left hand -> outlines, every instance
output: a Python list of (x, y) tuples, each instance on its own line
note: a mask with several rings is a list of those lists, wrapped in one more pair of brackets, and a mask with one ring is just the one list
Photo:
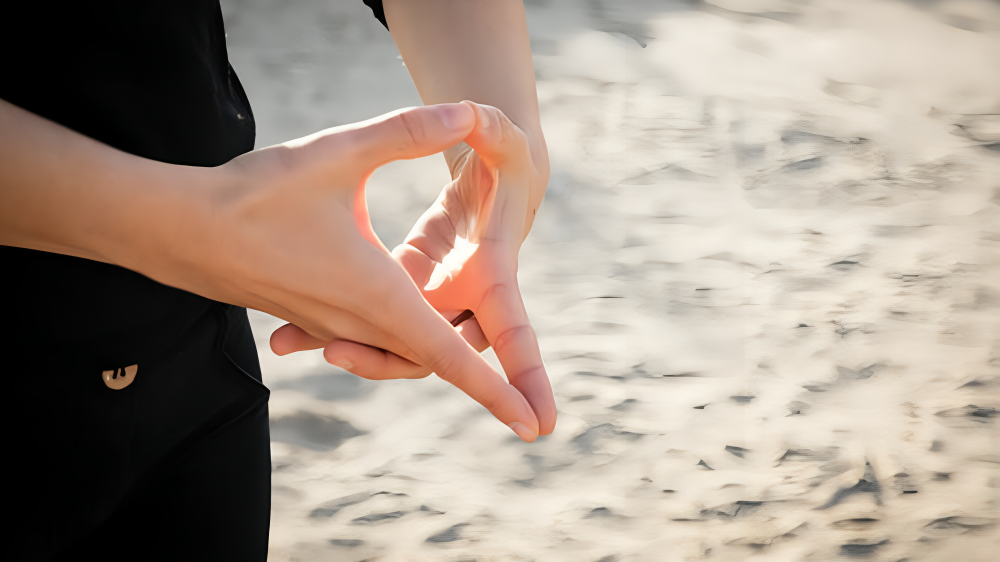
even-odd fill
[[(419, 219), (403, 243), (392, 251), (393, 257), (404, 267), (429, 303), (450, 322), (466, 309), (476, 314), (457, 328), (465, 339), (479, 352), (492, 345), (511, 384), (526, 398), (537, 416), (540, 436), (552, 432), (556, 419), (555, 402), (534, 332), (528, 319), (517, 283), (517, 254), (534, 218), (536, 194), (544, 191), (548, 166), (535, 166), (528, 137), (497, 108), (465, 102), (474, 108), (477, 121), (464, 146), (451, 149), (447, 154), (453, 178), (430, 208)], [(369, 379), (418, 378), (429, 375), (430, 369), (389, 352), (343, 339), (323, 343), (290, 324), (278, 329), (271, 338), (272, 349), (279, 354), (325, 346), (324, 355), (331, 364), (351, 365), (350, 372)], [(371, 232), (366, 209), (362, 215), (355, 211), (361, 230)]]

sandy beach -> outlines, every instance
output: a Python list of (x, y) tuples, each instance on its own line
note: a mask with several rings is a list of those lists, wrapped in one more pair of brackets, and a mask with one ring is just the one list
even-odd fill
[[(273, 480), (270, 561), (507, 561), (626, 562), (710, 560), (788, 562), (837, 560), (990, 562), (1000, 553), (1000, 64), (1000, 3), (993, 1), (783, 0), (528, 0), (527, 8), (543, 123), (553, 164), (552, 180), (532, 233), (521, 251), (519, 281), (555, 391), (560, 416), (555, 433), (530, 445), (520, 441), (483, 408), (439, 378), (372, 383), (327, 365), (318, 351), (276, 358), (266, 344), (279, 319), (250, 312), (270, 398)], [(259, 147), (421, 103), (390, 37), (361, 2), (224, 0), (230, 58), (255, 109)], [(389, 248), (397, 244), (450, 178), (442, 157), (386, 165), (372, 177), (367, 191), (375, 229)]]

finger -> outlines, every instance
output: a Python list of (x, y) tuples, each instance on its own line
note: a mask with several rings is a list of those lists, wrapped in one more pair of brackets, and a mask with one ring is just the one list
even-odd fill
[(333, 136), (341, 147), (345, 147), (352, 153), (355, 163), (370, 171), (394, 160), (417, 158), (437, 153), (462, 141), (475, 124), (475, 118), (469, 104), (455, 104), (444, 104), (404, 109), (390, 113), (340, 129)]
[(530, 324), (516, 283), (496, 285), (489, 290), (476, 310), (476, 316), (484, 334), (493, 348), (510, 381), (530, 403), (538, 419), (540, 436), (551, 433), (556, 423), (556, 407), (550, 383), (541, 356), (536, 336)]
[(463, 337), (477, 352), (481, 352), (490, 347), (488, 341), (483, 333), (479, 324), (471, 310), (465, 310), (460, 313), (454, 310), (449, 310), (445, 311), (440, 311), (445, 318), (453, 318), (450, 322)]
[(489, 168), (477, 154), (467, 147), (468, 153), (458, 168), (452, 171), (456, 178), (447, 185), (429, 209), (423, 213), (406, 237), (405, 242), (416, 248), (435, 261), (440, 262), (453, 249), (456, 236), (475, 242), (492, 209), (495, 197), (496, 170)]
[[(393, 249), (392, 255), (408, 274), (418, 287), (425, 287), (430, 279), (436, 265), (435, 261), (429, 258), (422, 252), (407, 244), (402, 244)], [(481, 352), (489, 347), (489, 343), (475, 318), (463, 319), (458, 323), (460, 313), (456, 311), (447, 311), (441, 310), (441, 315), (452, 323), (463, 337), (477, 352)]]
[(350, 311), (330, 306), (320, 302), (310, 301), (301, 307), (308, 307), (315, 317), (310, 320), (290, 316), (285, 318), (294, 322), (281, 327), (273, 333), (270, 340), (272, 351), (279, 355), (284, 355), (294, 352), (321, 348), (333, 339), (344, 339), (386, 350), (412, 361), (420, 361), (415, 352), (393, 334), (386, 331)]
[(489, 222), (496, 200), (499, 172), (499, 168), (491, 168), (477, 153), (472, 152), (466, 159), (457, 178), (446, 187), (436, 203), (443, 209), (443, 215), (452, 220), (452, 226), (456, 235), (474, 243), (479, 242)]
[(497, 108), (468, 101), (462, 101), (473, 109), (476, 121), (475, 126), (464, 140), (491, 168), (509, 164), (515, 159), (521, 160), (523, 155), (527, 154), (528, 144), (527, 136)]
[(406, 237), (405, 243), (415, 248), (432, 260), (440, 263), (453, 248), (457, 230), (451, 216), (442, 204), (452, 186), (448, 186), (430, 208), (422, 214)]
[[(364, 378), (375, 380), (406, 378), (423, 378), (430, 374), (430, 369), (385, 350), (347, 340), (338, 339), (331, 342), (325, 342), (309, 334), (297, 326), (288, 323), (274, 331), (270, 338), (271, 349), (277, 355), (281, 356), (300, 351), (324, 348), (324, 355), (328, 362)], [(481, 352), (490, 346), (474, 318), (469, 318), (456, 327), (459, 334), (475, 349)]]
[(356, 375), (370, 380), (409, 379), (424, 378), (432, 372), (430, 368), (412, 362), (390, 352), (384, 350), (345, 340), (335, 340), (324, 346), (324, 358), (330, 363)]
[[(404, 359), (390, 352), (346, 340), (335, 340), (324, 346), (324, 357), (330, 363), (363, 378), (374, 380), (382, 380), (406, 378), (410, 379), (423, 378), (431, 373), (431, 369)], [(470, 319), (455, 329), (472, 347), (481, 352), (488, 347), (488, 342), (474, 319)]]
[[(471, 347), (462, 338), (450, 324), (427, 303), (403, 271), (393, 260), (382, 261), (373, 259), (365, 279), (371, 279), (368, 289), (357, 295), (357, 305), (371, 312), (371, 322), (387, 332), (395, 335), (418, 355), (420, 363), (428, 366), (443, 379), (457, 387), (489, 410), (502, 422), (508, 425), (524, 440), (533, 441), (537, 436), (538, 422), (529, 404), (517, 389), (509, 384)], [(405, 290), (399, 276), (403, 277), (409, 290)], [(373, 252), (372, 257), (380, 255)]]
[(490, 347), (489, 342), (482, 330), (479, 323), (474, 317), (460, 324), (456, 329), (462, 336), (477, 352), (481, 352)]
[(392, 254), (393, 258), (400, 264), (419, 289), (426, 286), (430, 279), (435, 267), (435, 261), (427, 256), (425, 253), (410, 245), (404, 243), (393, 249)]
[[(473, 127), (476, 119), (468, 104), (442, 104), (440, 105), (404, 109), (341, 129), (329, 138), (348, 148), (352, 155), (350, 159), (368, 173), (380, 166), (395, 160), (416, 158), (440, 152), (458, 143)], [(353, 212), (356, 223), (363, 237), (379, 250), (388, 253), (387, 249), (375, 233), (370, 222), (364, 186), (367, 180), (367, 173), (359, 183), (354, 195)]]
[(304, 330), (293, 324), (290, 323), (280, 327), (271, 334), (270, 339), (270, 346), (272, 351), (277, 355), (281, 356), (296, 352), (321, 348), (324, 346), (325, 342), (319, 338), (313, 336)]
[(466, 102), (473, 108), (476, 118), (476, 125), (464, 141), (475, 150), (475, 155), (484, 163), (484, 167), (493, 170), (496, 187), (491, 199), (489, 208), (483, 208), (489, 218), (487, 224), (477, 225), (475, 239), (484, 238), (506, 241), (513, 246), (519, 247), (524, 237), (526, 214), (530, 192), (531, 170), (532, 166), (527, 138), (501, 111), (493, 107)]

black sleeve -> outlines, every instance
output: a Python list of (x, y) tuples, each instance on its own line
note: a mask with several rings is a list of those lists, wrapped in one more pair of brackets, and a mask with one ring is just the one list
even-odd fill
[(382, 3), (382, 0), (362, 0), (372, 11), (375, 17), (388, 29), (388, 25), (385, 17), (384, 10)]

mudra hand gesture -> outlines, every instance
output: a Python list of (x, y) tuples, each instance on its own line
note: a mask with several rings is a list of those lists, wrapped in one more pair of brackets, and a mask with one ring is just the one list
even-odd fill
[[(401, 264), (426, 299), (446, 320), (452, 320), (468, 309), (475, 314), (456, 328), (468, 343), (479, 352), (492, 345), (511, 383), (530, 404), (537, 419), (538, 434), (549, 434), (555, 426), (556, 408), (535, 335), (530, 325), (517, 284), (517, 255), (535, 213), (529, 202), (529, 187), (543, 180), (534, 167), (526, 136), (498, 109), (466, 102), (475, 114), (475, 124), (464, 143), (447, 151), (453, 179), (413, 227), (403, 244), (393, 249), (392, 256)], [(388, 350), (341, 338), (325, 341), (289, 323), (272, 334), (272, 349), (278, 354), (323, 347), (326, 360), (362, 377), (372, 379), (417, 378), (428, 376), (433, 368), (407, 349)], [(375, 248), (388, 252), (372, 230), (365, 202), (363, 181), (354, 198), (354, 218), (359, 231)], [(522, 438), (533, 441), (533, 434), (511, 426)], [(439, 372), (442, 377), (462, 388), (462, 383)]]

